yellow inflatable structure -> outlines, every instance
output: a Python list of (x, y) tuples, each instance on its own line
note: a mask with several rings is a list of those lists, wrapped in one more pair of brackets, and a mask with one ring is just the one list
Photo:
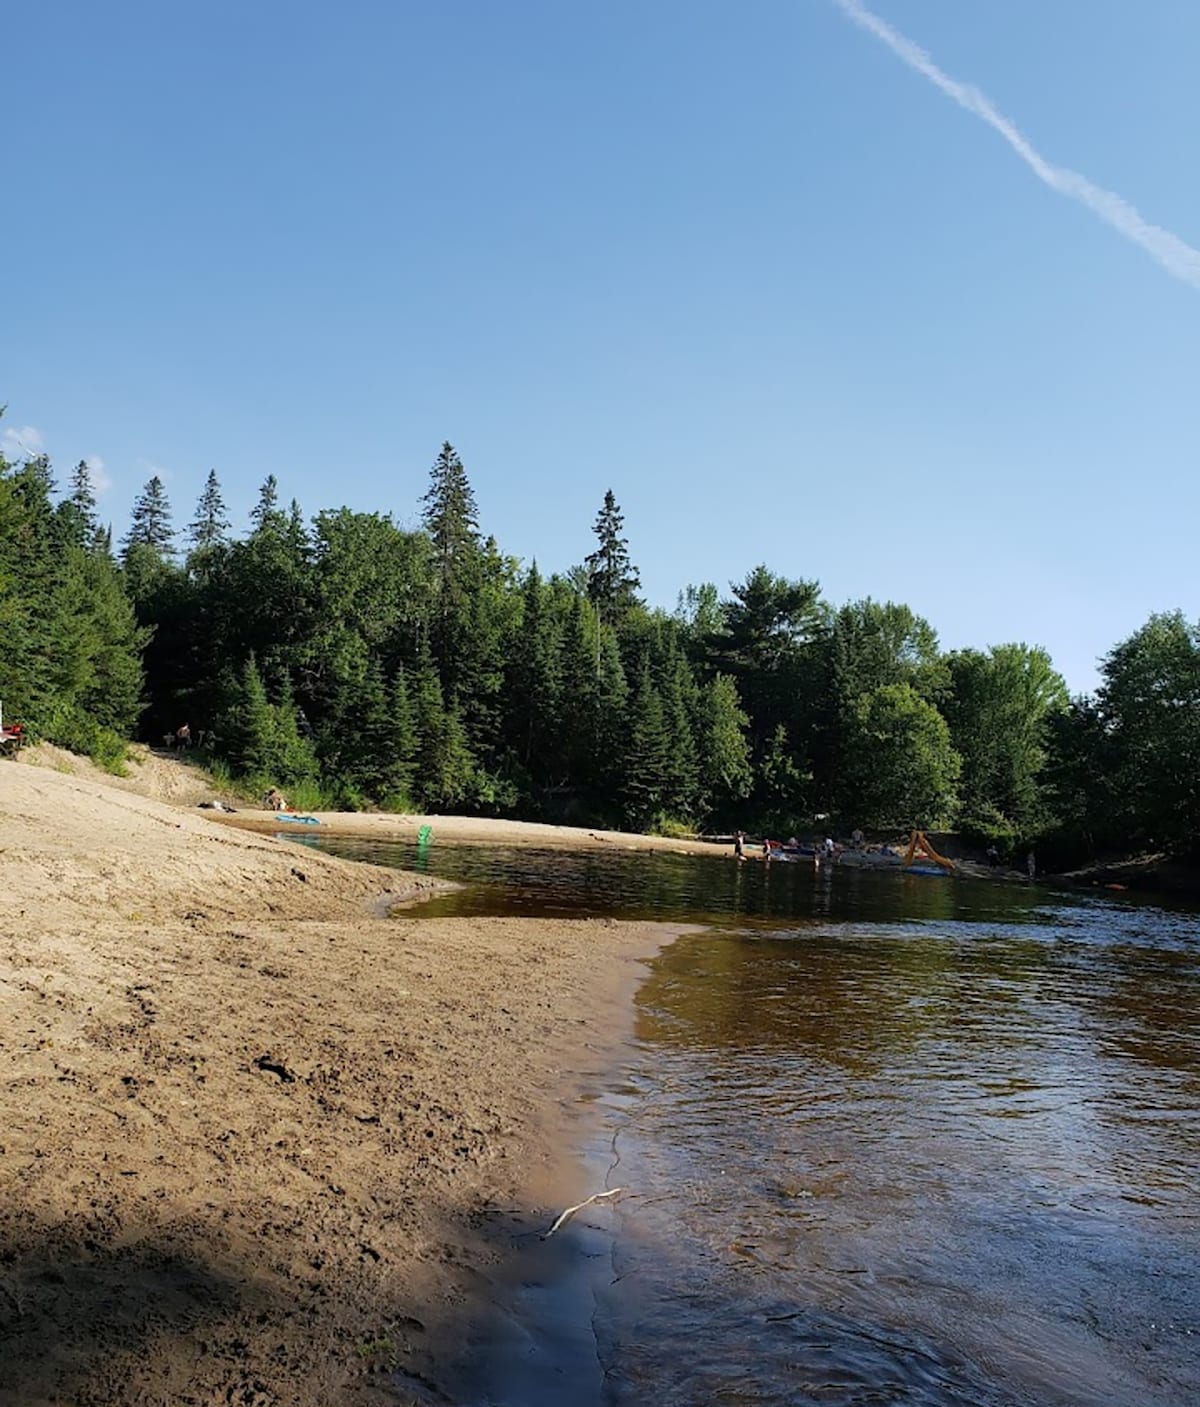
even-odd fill
[(954, 862), (940, 855), (929, 842), (923, 831), (913, 829), (903, 863), (904, 867), (909, 867), (918, 859), (927, 859), (948, 872), (953, 873), (956, 867)]

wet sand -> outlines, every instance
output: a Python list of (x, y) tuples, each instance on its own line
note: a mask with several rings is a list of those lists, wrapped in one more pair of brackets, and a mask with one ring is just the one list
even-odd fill
[(548, 1223), (561, 1207), (596, 1190), (571, 1154), (590, 1127), (579, 1091), (602, 1082), (631, 1020), (629, 997), (649, 957), (673, 932), (663, 926), (602, 921), (421, 920), (419, 907), (385, 919), (383, 909), (441, 887), (439, 882), (305, 852), (85, 776), (0, 763), (0, 1049), (0, 1402), (111, 1407), (148, 1403), (322, 1404), (455, 1400), (446, 1391), (464, 1376), (461, 1333), (466, 1307), (504, 1294), (512, 1240)]

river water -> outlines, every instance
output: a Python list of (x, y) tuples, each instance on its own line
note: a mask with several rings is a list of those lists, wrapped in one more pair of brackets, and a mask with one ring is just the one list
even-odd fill
[[(1061, 893), (1034, 886), (657, 854), (576, 854), (432, 846), (419, 860), (429, 871), (468, 882), (464, 892), (434, 900), (425, 911), (464, 914), (611, 914), (706, 922), (704, 933), (679, 939), (653, 962), (637, 999), (636, 1039), (604, 1102), (613, 1140), (608, 1180), (632, 1194), (593, 1219), (611, 1230), (594, 1283), (592, 1326), (602, 1379), (596, 1395), (499, 1391), (485, 1401), (632, 1404), (912, 1404), (916, 1407), (1081, 1407), (1085, 1404), (1188, 1407), (1200, 1401), (1200, 926), (1194, 913), (1119, 897)], [(414, 847), (326, 841), (335, 852), (416, 869)]]

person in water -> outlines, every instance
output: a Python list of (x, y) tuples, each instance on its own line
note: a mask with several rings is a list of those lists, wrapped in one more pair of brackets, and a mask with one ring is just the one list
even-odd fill
[(742, 860), (745, 858), (744, 849), (744, 833), (739, 830), (734, 834), (734, 855), (737, 860)]

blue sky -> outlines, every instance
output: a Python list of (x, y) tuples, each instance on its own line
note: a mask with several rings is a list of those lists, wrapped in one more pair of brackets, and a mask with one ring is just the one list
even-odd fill
[[(310, 512), (344, 503), (412, 520), (442, 439), (458, 447), (476, 489), (483, 527), (508, 551), (553, 571), (582, 560), (605, 488), (615, 489), (648, 599), (669, 608), (686, 582), (740, 580), (755, 563), (818, 581), (835, 603), (868, 595), (905, 601), (932, 620), (947, 647), (1021, 639), (1046, 645), (1074, 690), (1094, 685), (1096, 658), (1157, 608), (1199, 613), (1195, 563), (1200, 425), (1200, 289), (1079, 203), (1047, 187), (1001, 137), (827, 0), (660, 0), (585, 6), (542, 0), (400, 0), (63, 3), (22, 6), (6, 19), (1, 387), (8, 449), (45, 446), (62, 478), (81, 456), (97, 456), (118, 535), (136, 490), (161, 471), (183, 525), (211, 466), (241, 519), (268, 472)], [(1050, 163), (1081, 173), (1190, 245), (1199, 245), (1200, 7), (1191, 0), (1015, 0), (1002, 4), (876, 0), (872, 8), (956, 80), (976, 85)]]

